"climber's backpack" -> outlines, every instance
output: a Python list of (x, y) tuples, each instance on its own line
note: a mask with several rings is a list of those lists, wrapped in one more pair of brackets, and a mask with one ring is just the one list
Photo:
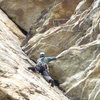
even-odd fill
[(37, 65), (44, 67), (45, 67), (47, 70), (48, 66), (45, 61), (46, 60), (43, 56), (41, 59), (40, 57), (37, 61)]

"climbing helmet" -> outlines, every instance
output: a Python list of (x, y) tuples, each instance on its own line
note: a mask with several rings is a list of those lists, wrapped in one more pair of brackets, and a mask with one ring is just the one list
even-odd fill
[(44, 52), (40, 52), (40, 57), (45, 57), (45, 53)]

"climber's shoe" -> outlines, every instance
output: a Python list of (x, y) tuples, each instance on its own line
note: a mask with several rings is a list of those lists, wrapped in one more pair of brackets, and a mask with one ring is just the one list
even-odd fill
[(54, 80), (50, 80), (49, 83), (51, 83), (51, 86), (54, 87), (55, 83), (54, 84)]
[(54, 81), (53, 82), (52, 80), (51, 85), (53, 88), (55, 84), (54, 85)]
[(36, 71), (35, 67), (28, 67), (28, 69), (34, 71), (32, 72), (36, 72)]
[(28, 67), (29, 70), (31, 70), (31, 67)]

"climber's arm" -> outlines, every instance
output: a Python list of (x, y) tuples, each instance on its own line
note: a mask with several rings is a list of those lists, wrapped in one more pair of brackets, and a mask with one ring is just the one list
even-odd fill
[(56, 56), (56, 59), (62, 58), (63, 56), (64, 55), (60, 55)]
[(56, 60), (56, 57), (48, 57), (48, 62), (55, 60)]

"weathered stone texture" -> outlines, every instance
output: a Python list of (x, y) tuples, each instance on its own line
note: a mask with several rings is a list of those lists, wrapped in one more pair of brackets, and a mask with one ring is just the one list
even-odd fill
[(27, 71), (27, 67), (34, 65), (35, 65), (22, 50), (20, 46), (21, 42), (24, 37), (24, 35), (23, 35), (12, 21), (8, 19), (8, 18), (0, 9), (0, 100), (67, 100), (67, 97), (64, 96), (60, 90), (55, 87), (53, 88), (43, 79), (41, 75), (37, 73), (33, 73), (28, 70)]
[[(1, 7), (12, 19), (14, 21), (21, 27), (28, 32), (30, 31), (30, 29), (32, 26), (33, 25), (41, 20), (41, 18), (44, 18), (43, 20), (47, 19), (46, 18), (46, 15), (45, 18), (44, 17), (44, 15), (48, 13), (49, 9), (50, 10), (54, 3), (54, 0), (46, 0), (48, 1), (44, 0), (3, 0), (3, 2), (1, 2)], [(33, 31), (35, 30), (34, 27), (36, 26), (33, 26)], [(57, 0), (58, 3), (60, 0)]]
[[(40, 18), (41, 20), (37, 23), (33, 25), (33, 29), (36, 30), (32, 33), (35, 33), (33, 37), (24, 43), (24, 45), (22, 48), (29, 57), (30, 59), (35, 60), (38, 58), (38, 55), (40, 51), (45, 51), (47, 56), (54, 56), (58, 55), (63, 57), (54, 62), (50, 63), (50, 72), (53, 78), (59, 80), (60, 84), (60, 86), (65, 92), (66, 96), (70, 96), (71, 97), (76, 99), (74, 100), (99, 100), (100, 98), (100, 0), (63, 0), (63, 1), (57, 0), (55, 5), (57, 6), (53, 7), (54, 1), (51, 0), (51, 2), (46, 4), (42, 3), (38, 3), (39, 0), (35, 1), (31, 1), (31, 4), (28, 5), (34, 7), (32, 6), (36, 3), (34, 13), (28, 14), (30, 13), (25, 13), (25, 12), (29, 8), (25, 9), (24, 8), (24, 4), (19, 6), (21, 9), (16, 8), (17, 6), (15, 7), (18, 11), (14, 10), (12, 13), (12, 8), (7, 7), (11, 10), (7, 11), (6, 6), (10, 0), (8, 2), (4, 2), (2, 3), (2, 7), (12, 18), (11, 14), (15, 16), (18, 15), (17, 17), (21, 18), (26, 16), (26, 18), (24, 19), (27, 24), (20, 24), (24, 22), (22, 21), (24, 20), (18, 22), (18, 19), (14, 21), (19, 24), (20, 26), (26, 30), (29, 29), (33, 19), (35, 23), (36, 19), (42, 14), (40, 14), (43, 9), (47, 7), (52, 6), (52, 9), (47, 10), (48, 12), (46, 16), (43, 16), (47, 18)], [(22, 1), (26, 4), (26, 0), (18, 0), (17, 4), (21, 3)], [(23, 8), (25, 14), (22, 16), (17, 14), (23, 13), (22, 12), (21, 8)], [(32, 11), (33, 8), (29, 11), (33, 12)], [(18, 12), (15, 14), (13, 12)], [(28, 16), (24, 15), (26, 14), (30, 16)], [(16, 2), (16, 0), (12, 1)], [(33, 14), (36, 13), (36, 15)], [(77, 3), (80, 2), (79, 4)]]
[[(50, 72), (52, 76), (56, 79), (58, 79), (61, 84), (60, 86), (66, 91), (66, 95), (68, 95), (74, 98), (76, 98), (76, 100), (99, 100), (100, 96), (100, 89), (99, 85), (100, 81), (100, 73), (98, 73), (100, 70), (100, 61), (99, 57), (100, 53), (100, 0), (82, 0), (78, 5), (76, 8), (74, 13), (70, 18), (65, 24), (54, 27), (51, 28), (42, 34), (38, 33), (32, 38), (28, 41), (28, 42), (23, 48), (30, 58), (34, 60), (38, 57), (38, 52), (42, 51), (46, 52), (47, 56), (55, 56), (59, 54), (61, 51), (62, 58), (56, 61), (57, 62), (52, 62), (50, 66), (51, 66)], [(92, 76), (92, 77), (89, 76), (93, 75)]]
[[(18, 39), (20, 40), (20, 44), (25, 38), (24, 34), (18, 28), (4, 13), (2, 10), (0, 10), (0, 20), (1, 20), (1, 24), (2, 26), (1, 26), (1, 32), (2, 30), (5, 30), (5, 32), (8, 32), (8, 33), (11, 31), (13, 32), (13, 34), (11, 33), (11, 35), (10, 36), (12, 36), (12, 37), (14, 36), (16, 41), (16, 38), (18, 38), (17, 41), (18, 42)], [(7, 30), (5, 29), (5, 24), (8, 27)], [(16, 37), (15, 36), (16, 35)], [(5, 34), (4, 34), (5, 35)], [(14, 34), (14, 35), (13, 35)]]

